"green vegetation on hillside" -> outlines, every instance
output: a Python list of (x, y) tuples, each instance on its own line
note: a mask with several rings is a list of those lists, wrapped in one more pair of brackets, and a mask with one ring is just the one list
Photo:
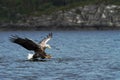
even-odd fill
[(25, 16), (39, 16), (43, 14), (49, 14), (55, 11), (60, 10), (65, 10), (73, 8), (78, 6), (82, 6), (92, 4), (98, 4), (102, 3), (107, 4), (115, 4), (119, 5), (120, 4), (120, 0), (0, 0), (0, 22), (3, 21), (3, 22), (6, 21), (4, 22), (8, 21), (12, 21), (10, 20), (14, 21), (25, 18)]

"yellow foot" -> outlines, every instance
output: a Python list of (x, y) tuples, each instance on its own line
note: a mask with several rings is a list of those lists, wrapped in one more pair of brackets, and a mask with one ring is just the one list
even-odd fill
[(49, 59), (53, 56), (50, 55), (46, 55), (45, 58)]

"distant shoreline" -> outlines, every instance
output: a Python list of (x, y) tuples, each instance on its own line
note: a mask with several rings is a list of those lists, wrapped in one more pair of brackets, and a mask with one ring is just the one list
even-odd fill
[(120, 30), (120, 14), (119, 16), (120, 6), (118, 5), (109, 5), (101, 4), (99, 5), (86, 5), (82, 7), (78, 7), (68, 10), (64, 11), (62, 10), (55, 12), (51, 13), (53, 14), (45, 15), (46, 14), (39, 16), (25, 16), (21, 19), (16, 19), (16, 21), (12, 21), (12, 20), (6, 22), (4, 21), (0, 22), (0, 29), (1, 31), (5, 31), (14, 30), (12, 31), (21, 30), (28, 30), (26, 31), (33, 30), (37, 31), (44, 30)]
[(120, 30), (120, 27), (112, 26), (33, 26), (35, 27), (27, 26), (13, 26), (9, 25), (11, 26), (0, 26), (0, 31), (70, 31), (75, 30), (73, 31), (84, 30)]

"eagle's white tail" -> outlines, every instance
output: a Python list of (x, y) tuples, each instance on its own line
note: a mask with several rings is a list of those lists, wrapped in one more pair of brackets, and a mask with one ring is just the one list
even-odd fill
[(28, 60), (31, 60), (33, 58), (33, 54), (28, 54), (28, 58), (27, 56)]

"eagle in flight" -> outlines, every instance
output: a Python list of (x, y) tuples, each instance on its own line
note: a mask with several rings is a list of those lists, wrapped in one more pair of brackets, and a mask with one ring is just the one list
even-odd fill
[(52, 47), (48, 44), (47, 43), (52, 37), (52, 33), (50, 33), (46, 36), (48, 37), (45, 37), (42, 41), (41, 40), (38, 44), (30, 39), (26, 38), (22, 38), (17, 36), (12, 36), (10, 39), (11, 42), (15, 43), (20, 45), (28, 50), (31, 50), (35, 52), (34, 54), (28, 54), (28, 59), (30, 60), (34, 60), (39, 58), (44, 59), (46, 58), (49, 59), (51, 58), (51, 55), (47, 54), (45, 51), (46, 48), (50, 48)]

